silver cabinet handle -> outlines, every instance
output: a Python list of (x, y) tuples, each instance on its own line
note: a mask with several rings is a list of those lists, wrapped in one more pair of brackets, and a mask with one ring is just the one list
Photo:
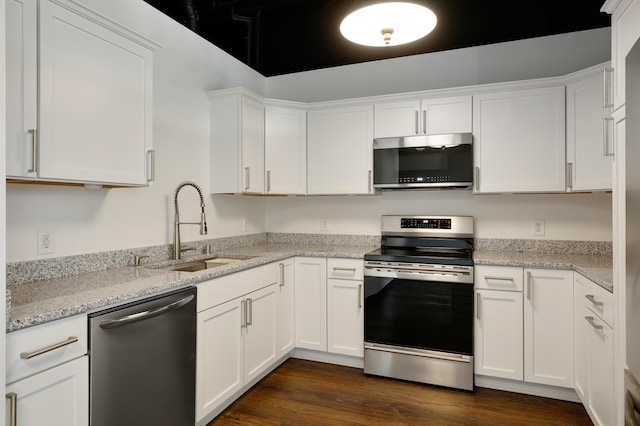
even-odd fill
[(63, 347), (74, 343), (78, 341), (78, 338), (74, 336), (70, 336), (67, 340), (53, 344), (44, 348), (39, 349), (31, 352), (24, 352), (20, 354), (20, 358), (25, 360), (30, 359), (49, 352)]
[(610, 130), (612, 127), (613, 121), (613, 117), (605, 117), (603, 121), (603, 150), (604, 156), (613, 156), (614, 154), (613, 150), (610, 149), (611, 145), (611, 138), (610, 136), (612, 132)]
[(531, 272), (529, 271), (527, 271), (527, 293), (527, 299), (531, 299), (532, 291), (531, 286), (532, 288), (531, 279)]
[(573, 163), (567, 163), (566, 166), (566, 185), (567, 189), (572, 189), (573, 185)]
[(425, 134), (427, 133), (427, 111), (425, 110), (423, 110), (423, 120), (422, 133)]
[(31, 136), (31, 159), (32, 161), (31, 168), (27, 169), (27, 172), (31, 173), (32, 172), (37, 172), (37, 129), (29, 129), (28, 132)]
[(166, 305), (145, 311), (139, 312), (116, 319), (103, 321), (100, 324), (100, 328), (105, 329), (109, 329), (116, 328), (155, 317), (181, 308), (186, 305), (194, 299), (195, 295), (190, 295), (181, 299)]
[(362, 292), (363, 286), (364, 285), (360, 284), (358, 286), (358, 308), (362, 308)]
[(475, 168), (475, 187), (476, 191), (480, 191), (480, 169), (477, 165)]
[(593, 305), (598, 306), (604, 306), (604, 302), (600, 301), (597, 300), (594, 295), (585, 295), (585, 298), (589, 300)]
[(6, 399), (10, 400), (9, 417), (9, 422), (10, 420), (9, 426), (17, 426), (17, 394), (13, 392), (10, 392), (6, 394)]
[(613, 74), (614, 70), (611, 66), (604, 69), (604, 107), (609, 108), (614, 106), (613, 100), (611, 95), (613, 91), (612, 92), (613, 79), (614, 75)]
[(246, 298), (246, 310), (245, 310), (247, 318), (246, 319), (246, 325), (247, 327), (251, 325), (252, 325), (252, 299), (248, 298), (247, 300)]
[(603, 326), (598, 324), (594, 321), (594, 317), (590, 316), (585, 316), (585, 318), (587, 321), (594, 329), (599, 330), (603, 330), (604, 327)]
[(337, 267), (333, 267), (333, 270), (336, 271), (342, 271), (351, 272), (355, 273), (356, 272), (356, 268), (355, 267), (353, 268)]
[(249, 190), (250, 186), (250, 167), (245, 167), (245, 183), (244, 190), (247, 191)]
[(285, 267), (284, 263), (279, 263), (279, 268), (280, 280), (279, 278), (280, 283), (279, 285), (280, 287), (284, 287), (285, 283), (284, 272), (284, 267)]
[(266, 174), (267, 181), (266, 184), (266, 191), (267, 193), (271, 191), (271, 171), (267, 171)]
[(241, 302), (241, 328), (246, 328), (247, 311), (246, 302), (247, 301), (243, 300)]
[(507, 281), (514, 282), (514, 279), (511, 277), (502, 277), (490, 276), (486, 276), (483, 278), (487, 281), (490, 280)]
[(368, 191), (369, 193), (373, 193), (373, 181), (372, 170), (369, 170), (368, 173)]
[(148, 181), (151, 182), (155, 182), (156, 177), (155, 162), (155, 150), (149, 150), (147, 151), (148, 159)]
[(417, 136), (420, 132), (419, 131), (419, 113), (416, 109), (415, 114), (415, 133)]
[(481, 311), (480, 313), (481, 307), (481, 295), (480, 293), (476, 293), (476, 317), (479, 321), (481, 318)]

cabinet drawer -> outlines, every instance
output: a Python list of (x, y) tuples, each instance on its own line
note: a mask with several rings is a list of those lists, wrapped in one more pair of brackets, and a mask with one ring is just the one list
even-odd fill
[(360, 280), (364, 280), (363, 268), (364, 270), (364, 260), (357, 259), (327, 258), (327, 278), (332, 279), (339, 279)]
[(479, 289), (488, 289), (508, 291), (523, 291), (523, 269), (519, 267), (492, 266), (478, 265), (474, 267), (475, 279), (475, 287)]
[(584, 302), (586, 306), (610, 326), (614, 327), (614, 299), (613, 294), (589, 280), (587, 280), (587, 286), (585, 289), (585, 297)]
[(233, 273), (197, 284), (197, 313), (202, 311), (242, 296), (272, 284), (279, 283), (280, 275), (279, 262), (272, 263)]
[(87, 354), (87, 315), (79, 315), (21, 330), (7, 334), (7, 384), (81, 356)]

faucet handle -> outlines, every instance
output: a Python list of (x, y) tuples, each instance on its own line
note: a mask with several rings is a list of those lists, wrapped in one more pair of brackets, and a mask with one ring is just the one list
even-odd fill
[(147, 255), (139, 255), (132, 252), (129, 253), (132, 255), (133, 255), (133, 265), (135, 266), (139, 266), (141, 265), (141, 261), (143, 258), (147, 258), (151, 256)]

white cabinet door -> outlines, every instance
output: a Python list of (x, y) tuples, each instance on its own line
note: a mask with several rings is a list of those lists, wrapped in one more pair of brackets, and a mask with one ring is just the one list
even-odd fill
[(575, 351), (574, 364), (574, 387), (580, 399), (586, 407), (588, 403), (588, 377), (589, 351), (588, 347), (589, 343), (590, 325), (585, 319), (585, 312), (584, 308), (586, 300), (585, 297), (589, 287), (589, 281), (578, 273), (574, 273), (574, 305), (575, 309), (574, 324), (574, 347)]
[(243, 192), (260, 194), (264, 193), (264, 108), (262, 104), (253, 99), (244, 96), (241, 101), (241, 142), (243, 181)]
[(296, 347), (321, 351), (327, 351), (327, 295), (326, 258), (296, 257), (295, 262), (295, 325)]
[(246, 295), (244, 302), (245, 306), (245, 339), (244, 343), (245, 371), (245, 384), (257, 377), (271, 366), (276, 360), (277, 289), (275, 284)]
[(523, 296), (521, 292), (515, 291), (476, 290), (476, 314), (474, 336), (474, 350), (475, 374), (518, 380), (523, 380)]
[(567, 103), (567, 151), (568, 177), (567, 186), (568, 190), (580, 191), (591, 190), (610, 190), (612, 183), (612, 164), (611, 157), (606, 154), (609, 149), (606, 143), (607, 132), (602, 130), (607, 124), (608, 108), (603, 108), (603, 98), (604, 84), (602, 72), (569, 84), (566, 89)]
[(44, 0), (39, 2), (39, 89), (38, 176), (43, 179), (129, 185), (147, 185), (150, 178), (147, 169), (152, 140), (152, 51), (139, 43), (129, 34), (99, 16), (85, 17), (65, 5)]
[(480, 193), (565, 191), (565, 90), (563, 86), (480, 94), (473, 97), (473, 114), (474, 160), (476, 167), (475, 192)]
[(582, 321), (588, 324), (588, 353), (589, 357), (588, 372), (588, 410), (594, 423), (599, 426), (615, 425), (615, 410), (614, 363), (613, 329), (586, 307), (582, 311), (584, 315)]
[(9, 106), (6, 110), (6, 173), (8, 177), (36, 177), (36, 167), (35, 158), (37, 122), (37, 6), (36, 0), (6, 0), (6, 99)]
[[(6, 388), (7, 396), (15, 394), (17, 401), (17, 418), (19, 426), (63, 425), (67, 426), (79, 426), (88, 425), (89, 413), (88, 401), (89, 397), (88, 356), (83, 356), (74, 360), (10, 384)], [(7, 416), (11, 410), (7, 407)], [(7, 425), (11, 424), (7, 418)]]
[(418, 135), (421, 133), (420, 115), (420, 100), (410, 100), (408, 101), (379, 103), (374, 106), (374, 138), (396, 137)]
[(328, 351), (334, 353), (362, 357), (364, 353), (363, 343), (364, 337), (363, 281), (354, 280), (328, 279), (327, 284)]
[(463, 133), (471, 133), (473, 125), (472, 118), (472, 96), (462, 96), (460, 97), (455, 97), (424, 99), (421, 102), (422, 114), (422, 133), (427, 135), (434, 134)]
[(242, 388), (244, 381), (244, 370), (243, 339), (242, 326), (243, 322), (242, 299), (238, 298), (198, 313), (197, 318), (198, 333), (197, 338), (196, 365), (196, 419), (201, 420), (231, 396)]
[(529, 382), (573, 388), (574, 384), (573, 369), (573, 301), (574, 297), (573, 286), (573, 272), (562, 270), (525, 269), (524, 328), (524, 353), (525, 366), (524, 379)]
[(295, 348), (295, 312), (294, 308), (295, 304), (295, 295), (294, 291), (295, 279), (295, 272), (294, 274), (295, 263), (293, 258), (279, 262), (280, 279), (278, 284), (277, 331), (277, 359), (288, 353)]
[(268, 106), (265, 109), (265, 157), (266, 185), (265, 192), (269, 194), (306, 194), (306, 111), (299, 109)]
[(308, 115), (307, 161), (308, 173), (308, 194), (373, 194), (372, 175), (373, 113), (373, 104), (364, 106), (335, 108), (322, 110), (310, 111)]

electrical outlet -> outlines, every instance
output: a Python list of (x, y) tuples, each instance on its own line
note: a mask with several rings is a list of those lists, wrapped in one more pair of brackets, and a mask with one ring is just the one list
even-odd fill
[(533, 222), (533, 230), (532, 234), (535, 236), (544, 236), (545, 234), (545, 221), (542, 219), (534, 219)]
[(53, 230), (50, 228), (40, 228), (37, 232), (37, 254), (41, 255), (44, 254), (51, 254), (55, 252), (55, 243)]
[(329, 226), (328, 219), (326, 218), (321, 218), (320, 222), (320, 230), (323, 232), (328, 232), (329, 230)]

